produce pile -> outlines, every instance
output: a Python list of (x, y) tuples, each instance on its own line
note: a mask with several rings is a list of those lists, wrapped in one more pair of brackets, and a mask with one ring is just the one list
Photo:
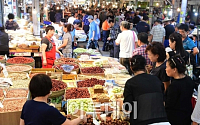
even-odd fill
[(8, 112), (21, 111), (23, 106), (26, 101), (26, 98), (22, 99), (5, 99), (2, 104), (3, 104), (4, 107), (2, 108), (0, 108), (0, 112), (3, 113), (4, 112)]
[(16, 98), (23, 97), (27, 97), (28, 93), (28, 89), (10, 89), (12, 90), (8, 90), (6, 96), (6, 98)]
[(95, 78), (90, 78), (92, 79), (85, 79), (87, 80), (77, 82), (77, 86), (80, 87), (92, 87), (98, 84), (103, 86), (105, 82), (105, 80), (99, 80)]
[(61, 59), (57, 59), (56, 62), (67, 63), (67, 62), (76, 63), (78, 61), (76, 59), (72, 58), (59, 58)]
[(100, 124), (101, 125), (128, 125), (130, 124), (126, 121), (124, 121), (116, 119), (112, 120), (113, 119), (106, 119), (106, 122), (102, 120)]
[(30, 79), (26, 79), (28, 80), (17, 80), (13, 81), (13, 86), (12, 84), (11, 88), (28, 88), (29, 82), (30, 84)]
[(4, 57), (0, 56), (0, 60), (4, 60)]
[(11, 81), (20, 80), (28, 79), (27, 74), (25, 73), (10, 73), (9, 75), (8, 73), (8, 78), (11, 78), (13, 80)]
[(73, 65), (74, 67), (73, 71), (74, 70), (75, 70), (79, 68), (79, 65), (74, 63), (66, 62), (68, 63), (63, 63), (56, 65), (55, 65), (52, 67), (58, 70), (63, 70), (62, 65), (66, 64), (69, 65)]
[(72, 51), (75, 53), (86, 53), (87, 51), (87, 49), (81, 48), (77, 48)]
[(90, 96), (89, 92), (87, 88), (73, 88), (66, 90), (65, 98), (66, 100), (69, 99), (84, 98), (90, 98)]
[(35, 60), (34, 59), (25, 57), (13, 57), (15, 58), (11, 58), (7, 60), (7, 63), (16, 64), (24, 64), (31, 63)]
[(65, 89), (67, 87), (66, 83), (65, 83), (62, 81), (57, 80), (53, 79), (52, 80), (52, 87), (51, 91), (57, 91)]
[(32, 69), (32, 67), (28, 65), (8, 65), (10, 66), (6, 66), (7, 71), (10, 72), (23, 72), (28, 71)]
[(91, 74), (96, 73), (104, 73), (104, 70), (102, 68), (98, 67), (90, 67), (86, 68), (82, 68), (81, 71), (83, 73), (87, 73), (85, 74), (89, 73), (93, 73)]
[(86, 112), (90, 112), (94, 111), (93, 108), (93, 103), (91, 99), (70, 99), (69, 101), (68, 99), (67, 107), (68, 105), (67, 111), (68, 109), (68, 114), (74, 113), (76, 109), (79, 109)]
[(4, 89), (2, 88), (0, 88), (0, 100), (3, 99), (4, 95)]

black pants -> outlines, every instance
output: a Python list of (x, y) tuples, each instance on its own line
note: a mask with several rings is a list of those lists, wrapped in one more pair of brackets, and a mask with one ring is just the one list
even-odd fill
[(120, 46), (121, 45), (116, 45), (115, 41), (114, 44), (114, 58), (119, 58)]
[(0, 51), (0, 55), (5, 55), (5, 53), (8, 57), (9, 55), (9, 51)]
[(89, 25), (85, 25), (84, 24), (83, 29), (87, 36), (89, 29)]
[(104, 42), (102, 50), (105, 51), (105, 47), (106, 45), (107, 39), (109, 36), (110, 31), (108, 30), (109, 31), (103, 30), (102, 42), (103, 41)]
[(129, 58), (120, 58), (120, 64), (121, 64), (126, 67), (126, 68), (128, 71), (131, 76), (132, 74), (132, 70), (131, 72), (130, 65)]

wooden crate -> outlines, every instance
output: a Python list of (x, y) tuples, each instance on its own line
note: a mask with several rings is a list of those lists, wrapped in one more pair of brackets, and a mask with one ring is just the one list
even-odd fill
[(34, 72), (55, 72), (55, 69), (53, 68), (35, 68), (30, 71)]
[(19, 125), (20, 121), (21, 111), (15, 111), (17, 112), (12, 112), (0, 113), (0, 125)]
[(69, 74), (63, 74), (62, 77), (63, 80), (76, 80), (78, 77), (76, 71), (73, 71)]

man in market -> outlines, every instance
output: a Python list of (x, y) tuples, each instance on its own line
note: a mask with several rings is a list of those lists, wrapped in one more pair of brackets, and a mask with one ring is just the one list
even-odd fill
[(73, 24), (73, 22), (77, 19), (74, 17), (74, 13), (71, 13), (71, 17), (69, 17), (68, 22), (68, 23)]
[(136, 25), (136, 28), (138, 33), (144, 32), (148, 34), (149, 34), (150, 30), (150, 27), (148, 23), (147, 22), (149, 19), (147, 15), (144, 15), (142, 20)]
[(105, 47), (106, 45), (107, 39), (109, 35), (110, 28), (108, 24), (109, 16), (107, 16), (106, 20), (103, 22), (102, 27), (103, 32), (102, 41), (104, 42), (103, 46), (102, 51), (106, 51)]
[(73, 24), (74, 28), (73, 31), (70, 32), (72, 37), (72, 49), (75, 49), (77, 46), (77, 44), (75, 36), (75, 31), (80, 25), (81, 21), (76, 19), (77, 20), (74, 20)]
[(82, 28), (87, 35), (89, 30), (89, 25), (90, 23), (87, 18), (88, 18), (88, 16), (85, 11), (82, 11), (83, 18), (82, 23)]
[(89, 36), (88, 34), (89, 38), (88, 40), (87, 47), (85, 48), (89, 49), (89, 47), (92, 41), (93, 43), (94, 41), (95, 47), (97, 50), (98, 48), (98, 39), (97, 28), (97, 24), (93, 21), (94, 19), (92, 15), (89, 15), (88, 18), (87, 18), (90, 23), (89, 32)]
[(149, 42), (159, 42), (164, 44), (165, 36), (165, 30), (162, 26), (161, 23), (162, 23), (160, 19), (157, 19), (155, 22), (155, 26), (151, 29), (150, 33)]
[(0, 24), (0, 55), (5, 55), (5, 53), (8, 57), (9, 55), (9, 37), (7, 33), (6, 34), (4, 26)]
[(110, 57), (119, 58), (119, 53), (120, 49), (119, 51), (119, 45), (117, 45), (115, 44), (115, 40), (116, 40), (119, 33), (120, 33), (120, 29), (119, 25), (116, 24), (112, 18), (110, 21), (109, 19), (110, 32), (110, 36), (106, 39), (110, 42), (109, 46), (110, 44)]
[(56, 58), (55, 59), (56, 55), (56, 52), (59, 53), (60, 56), (62, 56), (62, 54), (58, 49), (57, 51), (56, 46), (54, 40), (52, 38), (55, 32), (55, 31), (54, 27), (49, 25), (50, 26), (47, 26), (45, 30), (46, 31), (46, 35), (42, 40), (41, 42), (42, 46), (41, 44), (42, 58), (42, 68), (52, 68), (52, 67), (54, 64), (54, 62)]
[(174, 26), (170, 24), (171, 19), (169, 19), (165, 18), (163, 21), (164, 25), (165, 23), (165, 28), (164, 26), (166, 34), (165, 35), (165, 39), (164, 44), (165, 48), (168, 47), (169, 47), (169, 38), (170, 34), (172, 34), (175, 30)]
[(50, 21), (54, 23), (55, 23), (55, 14), (57, 13), (55, 13), (53, 8), (51, 8), (49, 13), (48, 13)]

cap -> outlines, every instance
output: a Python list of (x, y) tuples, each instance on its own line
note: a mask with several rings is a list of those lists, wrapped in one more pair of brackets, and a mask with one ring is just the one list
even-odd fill
[(73, 25), (78, 24), (82, 23), (81, 22), (80, 20), (76, 19), (75, 21), (74, 19)]
[(92, 19), (93, 20), (94, 19), (92, 15), (90, 15), (86, 18), (88, 19)]

